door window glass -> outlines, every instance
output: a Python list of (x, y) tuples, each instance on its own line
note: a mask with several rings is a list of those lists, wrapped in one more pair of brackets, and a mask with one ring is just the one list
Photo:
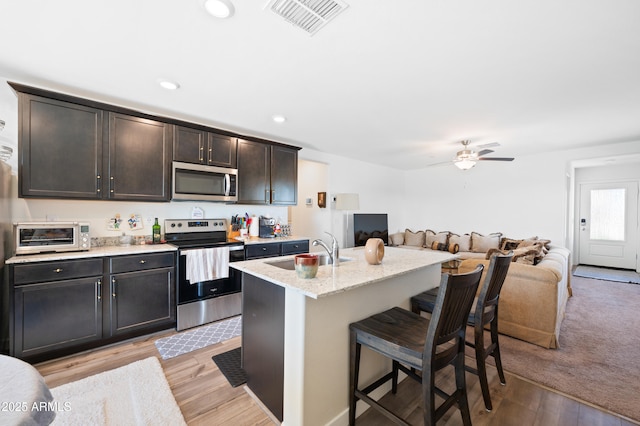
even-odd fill
[(597, 189), (591, 190), (591, 205), (590, 212), (591, 216), (590, 239), (595, 240), (624, 241), (625, 233), (625, 212), (626, 188), (617, 188), (615, 189)]

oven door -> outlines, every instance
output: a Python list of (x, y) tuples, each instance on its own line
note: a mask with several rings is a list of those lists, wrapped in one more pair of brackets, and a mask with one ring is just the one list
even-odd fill
[[(178, 268), (178, 293), (177, 297), (179, 305), (239, 292), (241, 291), (241, 277), (239, 271), (233, 268), (229, 268), (229, 276), (225, 278), (193, 283), (186, 279), (186, 255), (181, 251), (179, 251)], [(229, 262), (244, 260), (244, 247), (241, 245), (229, 247)]]

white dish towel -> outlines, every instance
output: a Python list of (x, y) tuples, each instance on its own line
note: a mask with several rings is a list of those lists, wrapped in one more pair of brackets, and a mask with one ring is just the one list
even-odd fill
[(229, 273), (229, 247), (220, 247), (218, 248), (195, 249), (182, 251), (186, 257), (186, 278), (191, 284), (218, 279), (227, 278)]

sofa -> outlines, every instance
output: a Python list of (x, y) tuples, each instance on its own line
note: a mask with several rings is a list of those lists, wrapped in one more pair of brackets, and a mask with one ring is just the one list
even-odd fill
[(483, 281), (492, 254), (513, 251), (514, 257), (501, 292), (499, 308), (498, 329), (500, 333), (547, 348), (558, 348), (560, 329), (568, 299), (571, 295), (570, 276), (570, 251), (563, 247), (552, 245), (550, 241), (535, 237), (523, 239), (506, 238), (500, 233), (485, 235), (475, 232), (461, 235), (450, 232), (420, 231), (407, 230), (390, 235), (389, 244), (402, 248), (422, 250), (446, 250), (457, 255), (459, 259), (454, 263), (458, 273), (471, 272), (479, 263), (484, 265)]

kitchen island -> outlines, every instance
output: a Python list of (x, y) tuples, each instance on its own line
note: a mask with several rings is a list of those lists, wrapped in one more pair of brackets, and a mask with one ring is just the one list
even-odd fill
[[(294, 271), (279, 267), (286, 258), (268, 259), (234, 262), (231, 266), (243, 272), (243, 365), (248, 377), (247, 386), (283, 425), (346, 425), (348, 421), (348, 406), (349, 324), (395, 306), (409, 308), (409, 297), (439, 285), (442, 264), (457, 257), (447, 252), (421, 251), (386, 247), (382, 265), (369, 265), (364, 259), (364, 247), (341, 250), (341, 258), (349, 258), (334, 269), (331, 265), (320, 266), (315, 279), (299, 279)], [(391, 367), (389, 362), (375, 353), (363, 351), (360, 371), (361, 383), (368, 383)], [(390, 390), (381, 386), (377, 397)], [(365, 405), (359, 405), (358, 414), (365, 409)]]

